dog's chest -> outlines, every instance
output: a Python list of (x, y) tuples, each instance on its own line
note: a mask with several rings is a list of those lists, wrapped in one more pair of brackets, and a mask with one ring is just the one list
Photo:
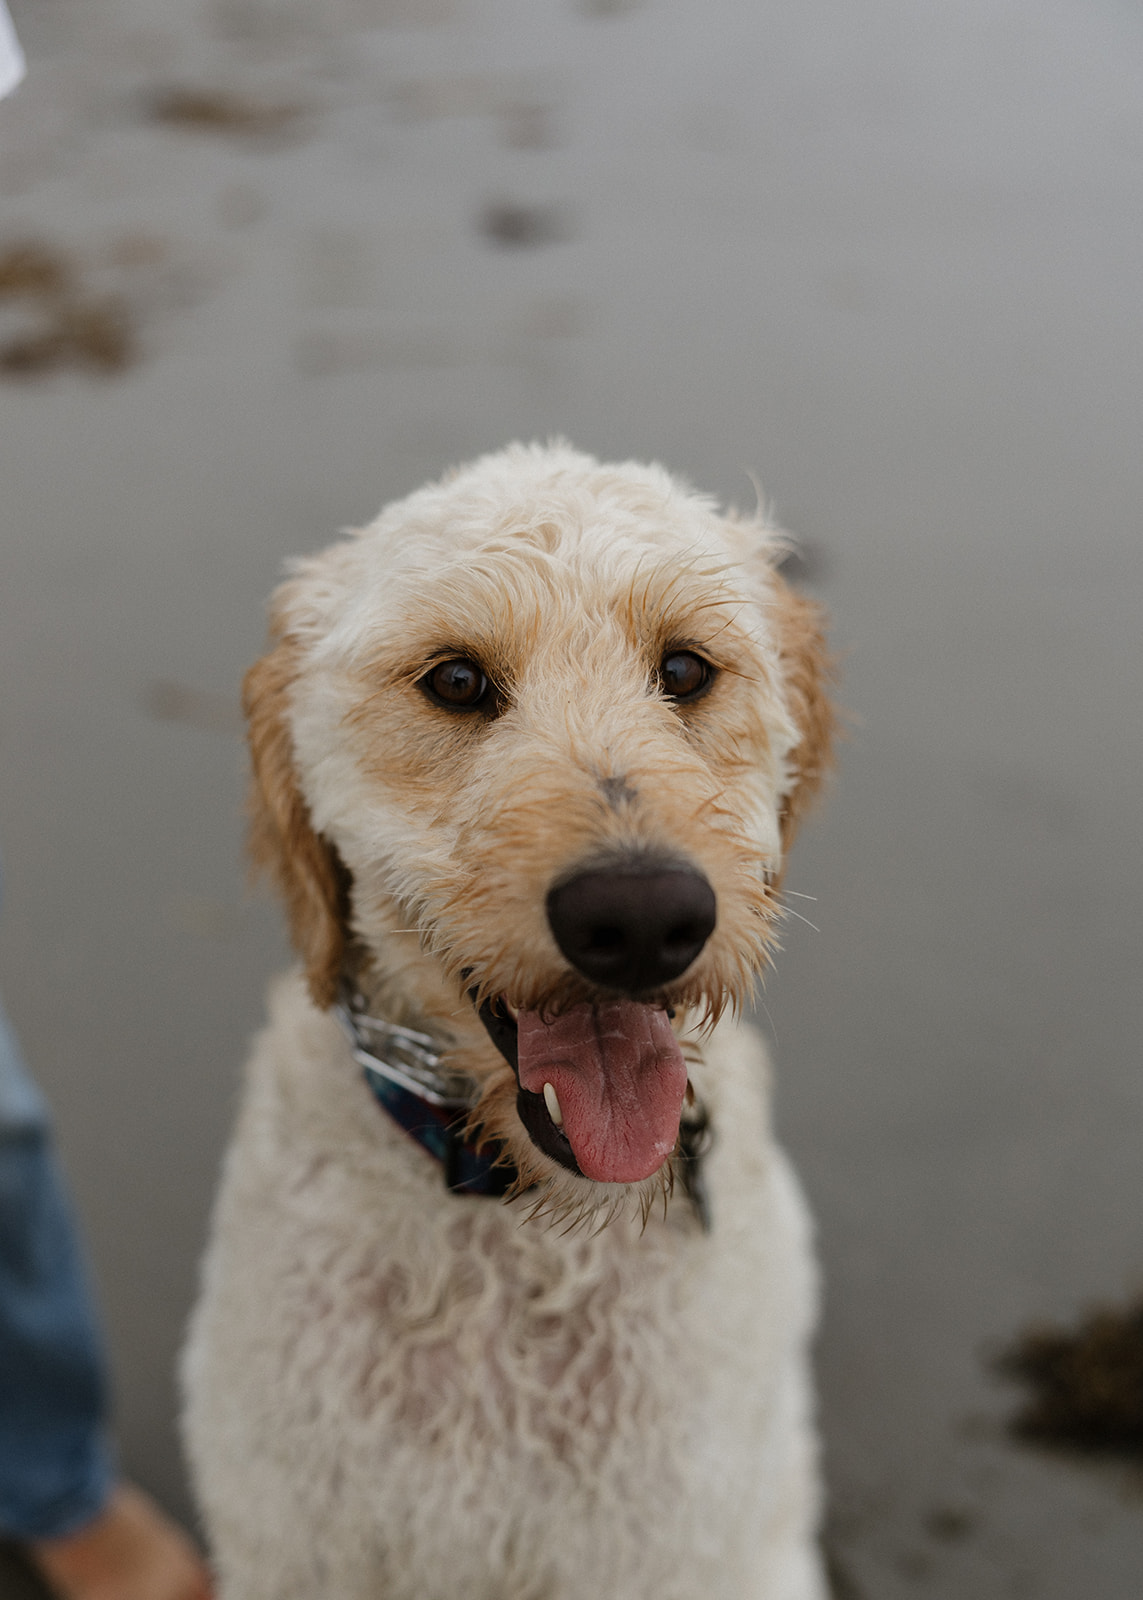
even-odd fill
[[(481, 1595), (481, 1572), (520, 1567), (521, 1594), (544, 1594), (546, 1562), (567, 1574), (553, 1594), (602, 1593), (622, 1560), (640, 1560), (622, 1592), (635, 1595), (707, 1592), (682, 1578), (677, 1555), (657, 1575), (648, 1552), (618, 1531), (628, 1523), (674, 1527), (695, 1558), (709, 1542), (721, 1561), (754, 1529), (773, 1487), (767, 1440), (782, 1426), (777, 1398), (810, 1301), (802, 1214), (767, 1135), (757, 1087), (723, 1108), (728, 1122), (710, 1159), (714, 1232), (702, 1234), (684, 1197), (646, 1227), (618, 1218), (599, 1232), (565, 1234), (513, 1205), (447, 1196), (434, 1163), (381, 1113), (358, 1081), (286, 1062), (280, 1050), (265, 1048), (254, 1068), (218, 1211), (205, 1289), (190, 1349), (190, 1439), (201, 1483), (210, 1485), (216, 1527), (239, 1497), (247, 1538), (264, 1502), (284, 1564), (307, 1562), (314, 1548), (354, 1550), (364, 1596), (379, 1562), (418, 1575), (410, 1596), (450, 1592), (446, 1573), (465, 1571)], [(289, 1529), (309, 1529), (295, 1549)]]
[(350, 1184), (334, 1178), (323, 1197), (298, 1195), (301, 1211), (326, 1218), (307, 1239), (296, 1213), (285, 1226), (296, 1250), (291, 1270), (272, 1291), (279, 1300), (286, 1287), (294, 1339), (284, 1359), (325, 1385), (337, 1374), (337, 1392), (328, 1393), (324, 1407), (343, 1410), (346, 1433), (384, 1443), (384, 1454), (452, 1452), (458, 1444), (540, 1469), (555, 1464), (597, 1473), (636, 1436), (677, 1432), (680, 1389), (697, 1399), (713, 1360), (711, 1300), (717, 1294), (710, 1241), (696, 1229), (684, 1202), (676, 1208), (679, 1221), (647, 1228), (618, 1221), (597, 1237), (566, 1237), (493, 1202), (440, 1196), (411, 1217), (376, 1217), (376, 1227), (363, 1229)]

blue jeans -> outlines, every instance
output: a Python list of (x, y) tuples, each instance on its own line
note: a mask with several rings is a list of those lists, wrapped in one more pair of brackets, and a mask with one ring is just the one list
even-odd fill
[(0, 1010), (0, 1535), (20, 1540), (60, 1536), (81, 1527), (105, 1506), (114, 1473), (106, 1430), (106, 1380), (101, 1338), (90, 1298), (78, 1237), (52, 1151), (47, 1106), (23, 1067), (14, 1036)]

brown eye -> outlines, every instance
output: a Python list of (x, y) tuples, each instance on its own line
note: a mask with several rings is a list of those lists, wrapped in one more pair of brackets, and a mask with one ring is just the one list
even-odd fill
[(420, 682), (431, 698), (438, 703), (451, 709), (466, 710), (481, 708), (489, 695), (489, 682), (481, 668), (473, 661), (461, 658), (442, 662), (432, 669)]
[(664, 693), (672, 699), (683, 700), (695, 697), (710, 684), (714, 675), (714, 670), (708, 662), (690, 651), (676, 651), (664, 656), (660, 668), (660, 679)]

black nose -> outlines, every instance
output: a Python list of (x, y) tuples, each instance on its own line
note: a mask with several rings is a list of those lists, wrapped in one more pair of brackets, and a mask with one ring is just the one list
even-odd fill
[(618, 866), (581, 874), (555, 887), (547, 897), (547, 918), (559, 949), (573, 967), (592, 982), (635, 995), (659, 987), (682, 974), (698, 956), (716, 924), (716, 896), (705, 876), (689, 867)]

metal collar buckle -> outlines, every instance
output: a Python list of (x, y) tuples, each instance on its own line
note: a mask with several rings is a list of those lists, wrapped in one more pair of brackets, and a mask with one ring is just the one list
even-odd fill
[(479, 1087), (468, 1074), (442, 1066), (442, 1052), (437, 1040), (431, 1036), (367, 1014), (364, 996), (348, 984), (342, 984), (340, 998), (332, 1009), (350, 1043), (354, 1059), (367, 1071), (377, 1074), (430, 1104), (448, 1110), (470, 1110), (479, 1099)]

